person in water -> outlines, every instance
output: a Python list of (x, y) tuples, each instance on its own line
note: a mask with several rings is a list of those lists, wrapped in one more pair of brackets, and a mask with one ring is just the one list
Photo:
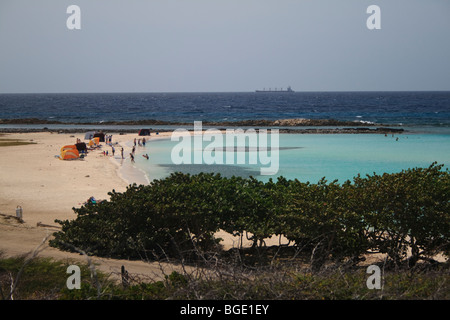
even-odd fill
[(146, 154), (142, 156), (148, 160), (149, 158), (148, 154)]

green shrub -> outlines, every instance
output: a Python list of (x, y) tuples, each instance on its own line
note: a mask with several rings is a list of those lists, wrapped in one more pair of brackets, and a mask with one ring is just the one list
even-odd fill
[(380, 252), (388, 254), (391, 260), (397, 264), (406, 258), (409, 250), (410, 257), (408, 261), (410, 265), (414, 265), (420, 258), (430, 257), (440, 252), (449, 255), (450, 223), (450, 176), (448, 170), (442, 171), (442, 165), (433, 164), (427, 168), (416, 168), (392, 174), (374, 175), (365, 179), (355, 178), (355, 183), (360, 201), (360, 213), (369, 228), (368, 236), (372, 247)]
[[(450, 210), (450, 176), (448, 170), (442, 170), (443, 166), (433, 163), (430, 167), (405, 170), (399, 173), (357, 177), (340, 185), (335, 181), (328, 183), (324, 178), (316, 184), (305, 183), (280, 177), (277, 181), (262, 182), (255, 179), (238, 177), (226, 178), (216, 174), (203, 174), (194, 175), (175, 173), (165, 179), (156, 180), (147, 186), (130, 185), (124, 193), (110, 192), (110, 200), (94, 204), (90, 203), (74, 210), (77, 216), (74, 220), (56, 221), (62, 225), (62, 230), (56, 233), (50, 245), (71, 250), (83, 250), (93, 255), (127, 258), (153, 258), (166, 257), (186, 259), (204, 258), (210, 253), (220, 252), (220, 239), (215, 239), (216, 232), (221, 229), (235, 235), (251, 234), (254, 246), (262, 249), (265, 239), (273, 235), (282, 236), (294, 243), (295, 247), (312, 256), (313, 267), (319, 269), (329, 259), (337, 261), (348, 260), (356, 262), (369, 250), (384, 253), (397, 265), (407, 260), (411, 267), (420, 259), (426, 259), (438, 253), (449, 254)], [(406, 253), (411, 250), (409, 259)]]

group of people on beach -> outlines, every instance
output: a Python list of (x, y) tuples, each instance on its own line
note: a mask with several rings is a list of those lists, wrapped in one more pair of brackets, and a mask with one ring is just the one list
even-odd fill
[(135, 137), (134, 141), (134, 145), (135, 147), (137, 143), (139, 146), (145, 146), (146, 142), (145, 136), (142, 140), (142, 143), (140, 138), (139, 140), (138, 138), (138, 141)]
[(111, 145), (112, 143), (112, 135), (105, 135), (105, 143)]
[[(146, 138), (140, 139), (137, 140), (135, 137), (134, 141), (134, 145), (130, 154), (129, 153), (131, 161), (131, 162), (135, 163), (135, 157), (134, 157), (136, 149), (136, 145), (143, 146), (145, 146), (146, 142)], [(105, 143), (111, 146), (111, 152), (113, 157), (114, 157), (116, 149), (114, 145), (112, 143), (112, 135), (108, 136), (105, 136)], [(121, 158), (125, 160), (124, 153), (124, 149), (122, 146), (120, 150), (121, 154)], [(106, 156), (110, 153), (106, 150), (104, 150), (102, 154)], [(141, 155), (148, 160), (149, 159), (149, 155), (147, 154)]]
[[(131, 153), (129, 154), (130, 156), (131, 162), (135, 163), (135, 156), (136, 146), (143, 146), (145, 147), (147, 141), (144, 137), (141, 141), (141, 139), (137, 139), (135, 138)], [(105, 138), (105, 143), (111, 147), (111, 151), (113, 158), (115, 155), (116, 147), (112, 143), (112, 135), (106, 135)], [(124, 149), (122, 146), (120, 150), (121, 154), (121, 158), (125, 160), (124, 153)], [(108, 150), (103, 150), (103, 154), (104, 156), (108, 156), (109, 154)], [(149, 155), (147, 154), (141, 155), (148, 160), (149, 160)], [(77, 144), (79, 139), (78, 140), (77, 138)], [(118, 144), (116, 141), (116, 145)]]
[[(136, 145), (140, 146), (144, 146), (144, 148), (146, 144), (146, 140), (147, 139), (143, 138), (141, 143), (141, 139), (136, 139), (135, 137), (134, 142), (134, 144), (132, 150), (133, 151), (130, 154), (131, 163), (132, 161), (134, 164), (135, 160), (134, 156), (136, 149)], [(142, 156), (148, 160), (149, 158), (148, 154), (146, 154)], [(123, 147), (122, 149), (122, 159), (123, 157)]]

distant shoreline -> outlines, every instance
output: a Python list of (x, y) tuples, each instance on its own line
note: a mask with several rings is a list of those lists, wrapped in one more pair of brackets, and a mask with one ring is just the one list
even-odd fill
[[(383, 127), (370, 128), (364, 127), (358, 127), (356, 128), (319, 128), (297, 129), (279, 129), (279, 133), (286, 134), (401, 134), (407, 132), (406, 130), (402, 129)], [(90, 130), (81, 128), (65, 129), (48, 129), (4, 128), (0, 128), (0, 133), (32, 133), (47, 132), (64, 134), (73, 133), (83, 133)], [(117, 129), (99, 130), (94, 130), (94, 131), (114, 133), (122, 134), (137, 133), (137, 129), (127, 129), (115, 128)], [(156, 130), (152, 130), (152, 133), (159, 132), (172, 132), (172, 129), (160, 129)], [(217, 130), (224, 131), (227, 129), (221, 128)], [(186, 129), (189, 131), (193, 131), (193, 129)]]
[[(212, 127), (217, 127), (218, 130), (225, 130), (226, 127), (236, 128), (237, 127), (260, 127), (265, 128), (274, 127), (278, 128), (280, 133), (313, 134), (342, 134), (375, 133), (379, 134), (402, 133), (406, 130), (402, 128), (394, 128), (388, 127), (389, 125), (328, 119), (306, 119), (299, 118), (295, 119), (263, 120), (250, 120), (214, 122), (210, 121), (201, 122), (203, 126)], [(145, 127), (153, 125), (158, 126), (185, 126), (189, 128), (194, 123), (178, 122), (174, 122), (155, 120), (117, 121), (82, 123), (66, 122), (45, 120), (34, 118), (28, 118), (26, 119), (0, 119), (0, 125), (34, 125), (38, 124), (47, 125), (60, 125), (119, 126), (140, 126)], [(86, 131), (86, 128), (50, 128), (44, 127), (42, 128), (0, 128), (0, 132), (9, 133), (35, 132), (81, 133)], [(108, 132), (127, 133), (136, 133), (136, 129), (114, 128)], [(155, 129), (149, 128), (157, 132), (164, 132), (173, 131), (173, 128), (164, 128)], [(328, 128), (331, 126), (339, 126), (342, 128)], [(307, 127), (309, 128), (299, 129), (295, 127)], [(100, 128), (98, 131), (104, 130)]]
[[(244, 120), (236, 121), (202, 121), (203, 125), (210, 126), (263, 126), (267, 127), (272, 126), (288, 127), (297, 126), (381, 126), (386, 126), (386, 124), (377, 124), (369, 122), (348, 121), (344, 121), (332, 119), (315, 119), (294, 118), (290, 119), (267, 120), (263, 119)], [(49, 124), (72, 125), (143, 125), (182, 126), (192, 125), (192, 122), (171, 121), (167, 121), (151, 119), (139, 120), (107, 121), (95, 122), (67, 122), (34, 118), (18, 118), (14, 119), (0, 119), (0, 125), (5, 124)]]

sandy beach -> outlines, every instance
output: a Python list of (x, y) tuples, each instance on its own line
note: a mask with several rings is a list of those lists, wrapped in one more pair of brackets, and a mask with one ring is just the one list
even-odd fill
[[(86, 263), (86, 257), (79, 254), (64, 252), (48, 246), (43, 240), (59, 229), (55, 219), (72, 219), (77, 217), (71, 208), (81, 206), (91, 195), (98, 199), (109, 199), (108, 192), (114, 189), (119, 192), (125, 191), (127, 186), (134, 182), (138, 184), (146, 181), (142, 175), (133, 173), (129, 160), (130, 146), (135, 138), (141, 138), (136, 134), (113, 134), (113, 143), (116, 149), (115, 156), (111, 155), (111, 147), (101, 143), (102, 148), (90, 151), (84, 159), (67, 161), (58, 159), (61, 147), (76, 143), (77, 138), (84, 142), (84, 134), (62, 134), (48, 132), (26, 133), (3, 134), (0, 139), (16, 139), (34, 144), (0, 147), (0, 215), (0, 251), (4, 257), (28, 254), (40, 246), (39, 256), (73, 260)], [(120, 274), (120, 269), (123, 264), (131, 275), (156, 278), (162, 275), (161, 264), (138, 261), (126, 261), (92, 257), (92, 261), (103, 271), (115, 275)], [(23, 223), (19, 223), (16, 219), (8, 216), (15, 216), (17, 206), (21, 206), (23, 211)], [(124, 161), (121, 160), (120, 149), (124, 147)], [(169, 274), (172, 267), (168, 265), (164, 267)], [(108, 151), (108, 156), (103, 155), (103, 150)]]

